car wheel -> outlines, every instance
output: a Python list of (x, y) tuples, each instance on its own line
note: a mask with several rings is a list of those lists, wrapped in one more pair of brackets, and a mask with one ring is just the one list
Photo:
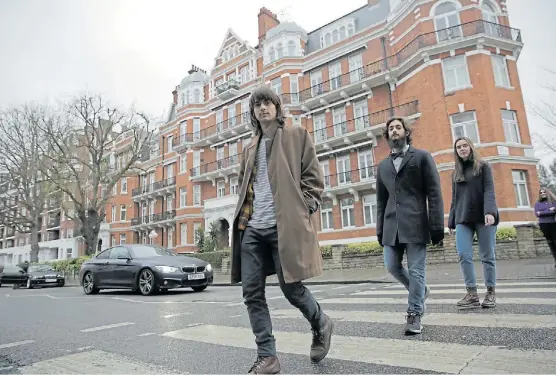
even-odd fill
[(59, 284), (59, 287), (64, 287), (65, 285), (65, 280), (63, 281)]
[(149, 269), (143, 269), (140, 273), (138, 279), (138, 289), (141, 294), (147, 296), (156, 293), (156, 285), (155, 278), (153, 272)]
[(207, 287), (207, 285), (203, 285), (205, 286), (200, 286), (192, 287), (192, 290), (195, 292), (200, 292), (204, 291)]
[(26, 288), (28, 289), (32, 289), (33, 287), (33, 285), (30, 278), (28, 278), (26, 282)]
[(94, 284), (94, 277), (92, 273), (88, 272), (84, 275), (83, 280), (83, 289), (86, 295), (96, 294), (100, 291), (99, 290)]

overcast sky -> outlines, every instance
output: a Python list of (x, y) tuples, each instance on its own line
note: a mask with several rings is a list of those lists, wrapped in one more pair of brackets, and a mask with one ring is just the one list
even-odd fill
[[(257, 14), (262, 5), (277, 13), (284, 10), (288, 16), (309, 32), (365, 4), (367, 0), (348, 0), (334, 1), (332, 6), (322, 6), (322, 0), (283, 0), (203, 1), (179, 0), (0, 0), (0, 107), (19, 104), (26, 101), (47, 101), (77, 93), (83, 90), (102, 93), (124, 105), (134, 104), (154, 115), (163, 115), (171, 102), (171, 92), (194, 64), (210, 72), (214, 64), (214, 59), (229, 27), (253, 46), (257, 43)], [(518, 62), (521, 83), (527, 105), (550, 100), (556, 103), (556, 99), (542, 89), (542, 85), (552, 82), (556, 85), (556, 75), (548, 74), (545, 69), (556, 70), (556, 48), (554, 47), (556, 0), (507, 0), (511, 26), (521, 29), (525, 46)], [(542, 132), (540, 121), (529, 112), (528, 120), (533, 132)]]

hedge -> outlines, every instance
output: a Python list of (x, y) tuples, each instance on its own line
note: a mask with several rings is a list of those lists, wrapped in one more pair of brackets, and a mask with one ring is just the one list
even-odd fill
[(75, 273), (79, 271), (81, 267), (82, 263), (90, 259), (90, 256), (82, 256), (82, 257), (65, 260), (48, 261), (44, 263), (50, 264), (56, 271), (61, 272), (66, 272), (66, 273), (70, 272)]
[(223, 259), (230, 256), (230, 250), (221, 250), (219, 251), (199, 253), (191, 253), (181, 254), (179, 255), (193, 257), (204, 260), (209, 263), (215, 268), (221, 268)]

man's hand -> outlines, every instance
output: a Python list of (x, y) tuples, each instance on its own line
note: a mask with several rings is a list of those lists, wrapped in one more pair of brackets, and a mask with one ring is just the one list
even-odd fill
[(431, 240), (433, 245), (437, 245), (441, 243), (443, 241), (444, 237), (444, 230), (434, 230), (432, 231), (431, 232)]
[(383, 247), (382, 240), (382, 235), (377, 235), (377, 239), (380, 246)]
[(486, 214), (488, 215), (485, 215), (485, 224), (486, 226), (490, 226), (494, 224), (495, 220), (494, 216), (490, 214)]

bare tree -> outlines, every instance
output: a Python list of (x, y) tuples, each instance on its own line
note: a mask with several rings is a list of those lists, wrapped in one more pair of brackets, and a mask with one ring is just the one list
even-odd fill
[(145, 148), (150, 142), (153, 133), (151, 121), (146, 115), (133, 109), (125, 111), (111, 106), (99, 95), (84, 94), (63, 105), (64, 122), (48, 123), (43, 128), (45, 135), (43, 154), (47, 156), (49, 162), (43, 170), (44, 175), (67, 197), (69, 204), (63, 208), (69, 218), (81, 221), (81, 230), (85, 243), (87, 255), (94, 254), (97, 247), (100, 227), (105, 218), (105, 209), (107, 202), (111, 199), (115, 184), (125, 175), (137, 172), (136, 168)]
[(546, 71), (554, 77), (554, 82), (543, 86), (547, 90), (549, 95), (551, 98), (549, 102), (545, 101), (540, 101), (542, 103), (531, 106), (532, 113), (541, 119), (543, 123), (544, 131), (540, 134), (536, 134), (536, 138), (550, 154), (556, 153), (556, 71), (548, 70)]
[(3, 202), (0, 222), (7, 227), (15, 228), (18, 233), (30, 233), (31, 257), (31, 262), (37, 262), (39, 249), (39, 233), (41, 229), (40, 217), (44, 210), (45, 203), (51, 196), (55, 195), (55, 189), (50, 182), (45, 179), (41, 172), (41, 166), (45, 161), (42, 152), (42, 143), (44, 139), (44, 135), (41, 130), (41, 124), (57, 122), (56, 115), (50, 112), (46, 107), (25, 105), (19, 108), (11, 108), (0, 113), (0, 170), (7, 174), (12, 186), (12, 192)]

